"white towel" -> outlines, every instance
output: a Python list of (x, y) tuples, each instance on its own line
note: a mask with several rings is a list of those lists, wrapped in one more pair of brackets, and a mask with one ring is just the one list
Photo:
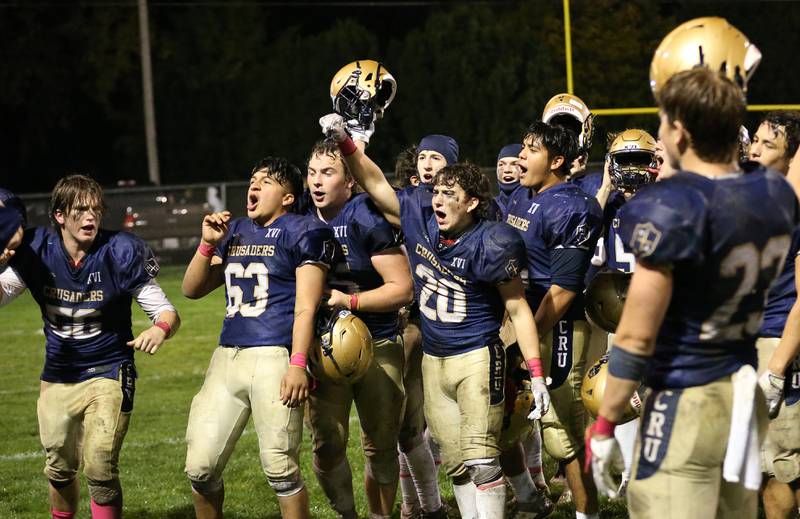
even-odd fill
[(727, 482), (736, 483), (741, 483), (749, 490), (759, 490), (761, 483), (760, 452), (755, 407), (755, 394), (757, 382), (757, 375), (755, 369), (749, 365), (745, 365), (732, 375), (733, 401), (730, 430), (723, 467), (723, 477)]

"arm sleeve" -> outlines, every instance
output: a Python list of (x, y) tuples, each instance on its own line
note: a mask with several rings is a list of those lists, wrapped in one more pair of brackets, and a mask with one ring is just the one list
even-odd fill
[(487, 232), (483, 242), (483, 246), (480, 252), (478, 278), (492, 285), (498, 285), (509, 281), (519, 276), (521, 270), (526, 266), (526, 255), (524, 242), (516, 230), (503, 223), (497, 223), (493, 232)]
[(144, 284), (134, 290), (132, 294), (137, 303), (148, 316), (151, 321), (155, 323), (159, 315), (165, 311), (176, 311), (155, 279), (150, 279)]
[(589, 266), (590, 261), (593, 251), (589, 249), (575, 248), (564, 248), (551, 250), (551, 274), (552, 284), (573, 292), (579, 292), (583, 287), (584, 279)]
[(576, 249), (592, 250), (596, 244), (602, 230), (602, 211), (596, 199), (587, 197), (582, 203), (566, 208), (552, 215), (548, 244), (551, 249)]
[(26, 290), (26, 285), (18, 273), (14, 268), (9, 266), (0, 272), (0, 306), (3, 306), (9, 303)]
[(326, 226), (319, 227), (306, 230), (298, 242), (295, 248), (296, 260), (298, 266), (309, 263), (323, 265), (330, 269), (335, 263), (337, 257), (341, 257), (341, 252), (337, 252), (339, 247), (332, 230)]
[(639, 193), (621, 208), (618, 214), (620, 223), (618, 230), (621, 240), (639, 260), (654, 266), (668, 266), (677, 262), (686, 261), (696, 264), (704, 262), (704, 256), (702, 244), (705, 238), (704, 201), (697, 199), (697, 194), (685, 190), (681, 191), (671, 190), (663, 185), (654, 184)]
[(131, 293), (138, 288), (157, 276), (160, 268), (154, 253), (144, 241), (137, 237), (127, 233), (121, 232), (116, 236), (112, 245), (112, 252), (117, 268), (115, 269), (117, 282), (123, 290)]

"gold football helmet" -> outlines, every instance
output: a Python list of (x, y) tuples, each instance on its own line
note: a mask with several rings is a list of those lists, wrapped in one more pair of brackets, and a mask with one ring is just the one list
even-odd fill
[(347, 310), (341, 310), (335, 312), (326, 319), (322, 315), (318, 323), (318, 337), (312, 345), (309, 357), (309, 366), (312, 374), (317, 378), (325, 379), (337, 383), (355, 383), (364, 376), (373, 358), (373, 342), (369, 330), (362, 320)]
[(655, 180), (654, 173), (658, 166), (655, 155), (656, 149), (656, 140), (646, 131), (639, 129), (627, 129), (619, 134), (612, 142), (609, 148), (609, 171), (612, 183), (619, 190), (631, 193), (634, 192), (642, 186)]
[(746, 93), (747, 83), (761, 60), (761, 54), (758, 48), (748, 40), (746, 36), (721, 17), (702, 17), (685, 22), (674, 29), (664, 38), (656, 50), (650, 68), (650, 86), (655, 95), (673, 74), (699, 66), (705, 66), (718, 71), (734, 81)]
[[(584, 405), (591, 416), (597, 418), (604, 394), (608, 375), (608, 353), (606, 353), (592, 366), (588, 369), (583, 379), (581, 390), (581, 397)], [(633, 395), (618, 424), (624, 424), (640, 416), (642, 408), (642, 400), (637, 390)]]
[(512, 445), (519, 440), (523, 433), (532, 426), (532, 422), (527, 418), (531, 411), (531, 407), (533, 403), (533, 395), (529, 380), (524, 380), (517, 384), (506, 383), (506, 399), (514, 398), (513, 403), (513, 410), (508, 404), (504, 414), (500, 440), (500, 445)]
[(364, 129), (369, 128), (376, 118), (381, 119), (384, 111), (394, 99), (397, 89), (396, 81), (383, 64), (373, 60), (359, 60), (350, 63), (341, 68), (334, 76), (330, 85), (330, 94), (333, 105), (333, 110), (348, 121), (354, 120)]
[(591, 148), (593, 132), (593, 117), (587, 105), (577, 96), (566, 93), (554, 95), (547, 103), (543, 111), (542, 118), (543, 122), (563, 126), (573, 130), (578, 137), (579, 154), (586, 153)]
[(585, 298), (587, 315), (593, 323), (610, 333), (615, 333), (620, 320), (632, 274), (617, 272), (601, 272), (596, 275), (587, 289)]

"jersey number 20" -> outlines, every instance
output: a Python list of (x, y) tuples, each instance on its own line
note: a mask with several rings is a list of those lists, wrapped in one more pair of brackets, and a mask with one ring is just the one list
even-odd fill
[[(420, 312), (429, 320), (451, 323), (457, 323), (463, 321), (466, 316), (466, 295), (460, 285), (448, 279), (438, 279), (432, 269), (422, 264), (418, 264), (415, 270), (415, 274), (424, 280), (424, 285), (421, 290), (419, 304)], [(428, 306), (430, 301), (434, 306)]]

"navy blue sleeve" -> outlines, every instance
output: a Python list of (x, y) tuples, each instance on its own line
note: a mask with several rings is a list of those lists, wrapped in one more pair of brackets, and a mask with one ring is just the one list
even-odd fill
[(696, 191), (681, 188), (665, 180), (663, 183), (646, 186), (620, 209), (618, 215), (620, 223), (618, 231), (620, 237), (638, 259), (655, 266), (670, 265), (676, 262), (687, 261), (697, 264), (704, 262), (705, 256), (702, 245), (705, 239), (705, 202)]
[(382, 252), (388, 250), (399, 248), (403, 242), (400, 230), (393, 227), (380, 213), (377, 208), (371, 200), (367, 200), (365, 204), (360, 207), (364, 210), (359, 212), (354, 223), (358, 228), (362, 241), (367, 251), (371, 254)]
[(588, 197), (580, 203), (571, 203), (548, 216), (549, 221), (547, 243), (549, 249), (566, 248), (575, 248), (593, 250), (602, 229), (602, 211), (596, 199), (592, 197)]
[(309, 228), (305, 231), (297, 242), (294, 248), (294, 255), (296, 263), (299, 266), (305, 263), (320, 263), (326, 265), (329, 269), (334, 265), (337, 254), (338, 245), (333, 232), (328, 226), (320, 225)]
[(117, 284), (123, 291), (133, 291), (157, 276), (160, 268), (153, 252), (143, 240), (126, 232), (118, 232), (110, 241), (111, 253), (115, 263), (115, 276)]
[(484, 233), (481, 250), (480, 250), (475, 272), (477, 279), (493, 285), (497, 285), (510, 281), (519, 275), (520, 271), (527, 264), (525, 244), (518, 232), (508, 225), (503, 223), (490, 223), (490, 227)]

